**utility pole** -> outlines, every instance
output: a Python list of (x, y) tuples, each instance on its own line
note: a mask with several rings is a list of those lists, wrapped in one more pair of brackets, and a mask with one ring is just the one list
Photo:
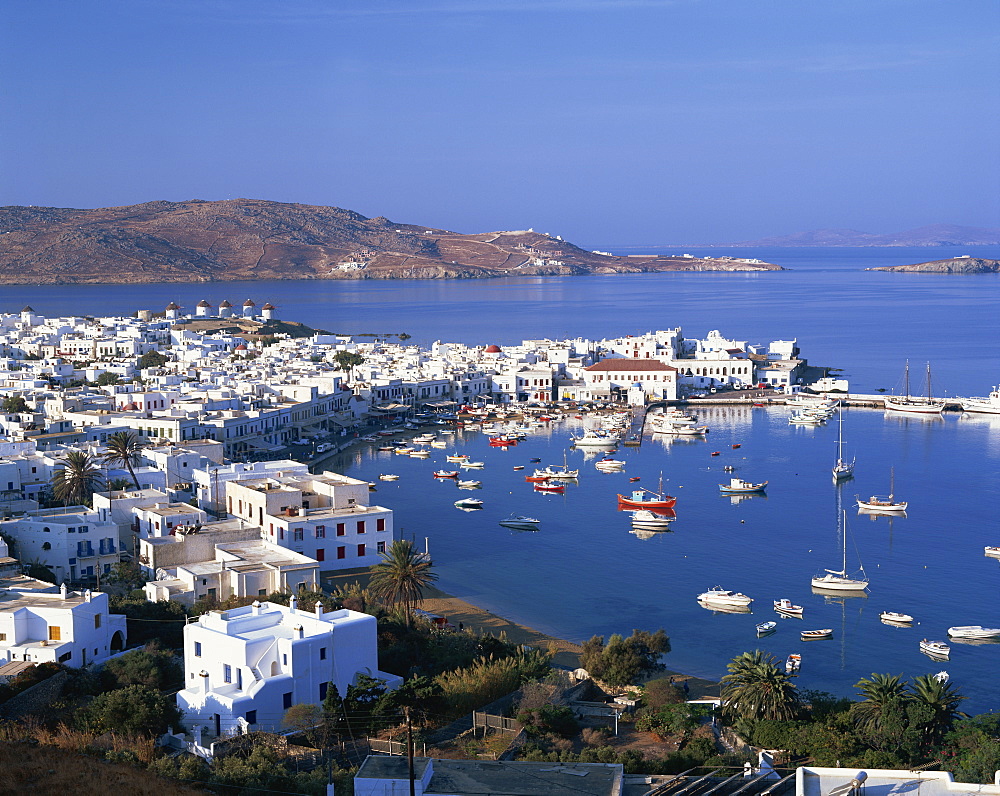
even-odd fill
[(405, 709), (405, 714), (407, 729), (407, 746), (408, 768), (409, 790), (410, 796), (415, 796), (414, 750), (413, 742), (412, 727), (410, 712), (408, 705)]

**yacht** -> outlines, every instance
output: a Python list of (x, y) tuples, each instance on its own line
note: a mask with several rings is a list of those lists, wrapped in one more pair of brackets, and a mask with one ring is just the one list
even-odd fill
[(974, 626), (956, 626), (948, 628), (948, 637), (970, 639), (990, 639), (1000, 637), (1000, 628), (988, 628), (976, 625)]
[(990, 393), (988, 397), (974, 397), (959, 399), (962, 409), (967, 412), (985, 413), (992, 414), (1000, 414), (1000, 386), (996, 386)]
[(749, 597), (741, 593), (723, 589), (721, 586), (715, 586), (708, 591), (698, 595), (698, 601), (715, 605), (742, 607), (749, 607), (753, 600)]

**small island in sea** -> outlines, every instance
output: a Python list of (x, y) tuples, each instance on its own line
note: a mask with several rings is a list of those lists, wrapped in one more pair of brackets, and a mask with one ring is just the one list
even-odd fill
[(964, 255), (958, 257), (905, 265), (868, 268), (864, 270), (917, 273), (939, 273), (946, 274), (957, 273), (961, 274), (980, 273), (1000, 273), (1000, 260), (979, 258)]
[(753, 258), (718, 257), (700, 258), (687, 253), (619, 255), (582, 249), (555, 235), (527, 230), (466, 234), (393, 221), (383, 217), (369, 218), (346, 209), (248, 199), (221, 201), (156, 201), (138, 205), (87, 210), (15, 206), (0, 208), (0, 284), (76, 284), (233, 281), (299, 279), (432, 279), (578, 275), (685, 271), (781, 271), (782, 267)]

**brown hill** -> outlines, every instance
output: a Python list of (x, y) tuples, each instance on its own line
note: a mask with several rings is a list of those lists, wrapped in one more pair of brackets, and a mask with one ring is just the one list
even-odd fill
[(728, 259), (692, 259), (665, 257), (617, 257), (586, 251), (562, 240), (529, 230), (468, 235), (365, 216), (339, 208), (238, 199), (225, 201), (152, 202), (139, 205), (88, 210), (13, 206), (0, 208), (0, 284), (108, 283), (119, 282), (180, 282), (289, 279), (456, 278), (691, 270), (782, 270), (776, 265)]
[(977, 258), (964, 256), (960, 257), (921, 263), (896, 266), (869, 268), (865, 270), (879, 271), (931, 273), (1000, 273), (1000, 260)]

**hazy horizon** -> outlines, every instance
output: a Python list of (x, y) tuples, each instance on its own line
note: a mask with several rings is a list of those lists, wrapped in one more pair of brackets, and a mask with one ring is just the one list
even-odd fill
[(7, 7), (0, 45), (8, 115), (0, 134), (0, 204), (92, 208), (165, 200), (255, 198), (348, 208), (359, 213), (464, 232), (532, 228), (573, 241), (688, 241), (690, 245), (715, 245), (838, 228), (886, 234), (937, 224), (1000, 228), (1000, 152), (993, 133), (1000, 118), (1000, 11), (993, 0), (848, 0), (835, 4), (693, 0), (389, 0), (385, 2), (222, 0), (38, 0)]

